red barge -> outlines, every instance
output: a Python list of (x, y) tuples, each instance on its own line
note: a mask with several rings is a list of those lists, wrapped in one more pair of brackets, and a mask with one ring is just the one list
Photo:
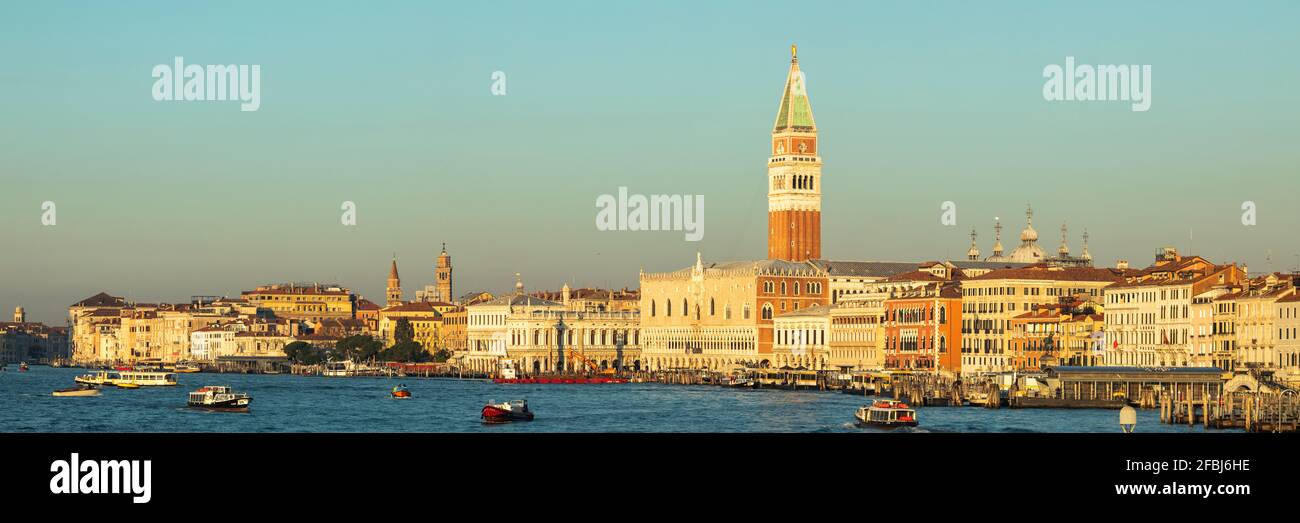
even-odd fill
[(629, 379), (618, 377), (540, 377), (538, 378), (497, 378), (493, 380), (494, 383), (503, 384), (599, 384), (628, 383)]

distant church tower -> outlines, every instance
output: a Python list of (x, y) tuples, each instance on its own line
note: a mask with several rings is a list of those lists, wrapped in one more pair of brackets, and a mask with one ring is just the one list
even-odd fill
[(772, 153), (768, 163), (769, 217), (768, 258), (795, 261), (802, 261), (820, 258), (821, 198), (821, 159), (817, 147), (817, 132), (806, 88), (805, 78), (798, 65), (796, 47), (791, 45), (791, 63), (772, 135)]
[(435, 277), (439, 301), (454, 303), (452, 279), (452, 267), (451, 258), (446, 250), (445, 242), (443, 242), (441, 254), (438, 256), (435, 269)]
[(13, 316), (13, 321), (16, 323), (25, 323), (26, 317), (24, 308), (20, 306), (15, 308)]
[(394, 257), (391, 264), (390, 273), (387, 280), (386, 293), (386, 306), (389, 307), (402, 304), (402, 292), (395, 257)]

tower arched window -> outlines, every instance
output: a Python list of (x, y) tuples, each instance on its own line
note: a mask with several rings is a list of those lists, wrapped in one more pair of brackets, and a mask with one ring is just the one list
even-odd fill
[(650, 305), (651, 305), (650, 312), (650, 316), (653, 317), (656, 315), (656, 304), (655, 300), (651, 300)]
[(715, 302), (713, 298), (710, 298), (709, 305), (710, 316), (712, 316), (716, 315), (715, 306)]
[(762, 307), (761, 314), (761, 319), (767, 320), (771, 320), (773, 316), (773, 306), (769, 303), (764, 303)]

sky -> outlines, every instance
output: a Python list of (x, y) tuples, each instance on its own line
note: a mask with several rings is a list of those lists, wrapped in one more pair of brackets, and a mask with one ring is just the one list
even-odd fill
[[(101, 291), (142, 302), (187, 301), (191, 295), (236, 295), (259, 284), (287, 281), (338, 282), (371, 299), (382, 299), (390, 259), (396, 255), (407, 295), (433, 282), (433, 263), (443, 241), (454, 258), (456, 292), (509, 290), (518, 272), (529, 289), (637, 285), (639, 271), (670, 271), (692, 264), (698, 251), (708, 260), (761, 259), (766, 253), (766, 159), (792, 42), (797, 45), (818, 127), (823, 167), (823, 258), (908, 261), (963, 258), (975, 227), (984, 256), (992, 250), (994, 217), (1001, 217), (1008, 251), (1015, 245), (1030, 203), (1043, 249), (1055, 253), (1064, 221), (1077, 254), (1085, 227), (1098, 265), (1148, 265), (1156, 248), (1169, 245), (1222, 262), (1247, 262), (1252, 273), (1297, 266), (1300, 111), (1296, 103), (1299, 3), (1260, 1), (1244, 6), (1210, 2), (934, 2), (696, 2), (4, 2), (0, 7), (0, 312), (24, 305), (31, 320), (64, 325), (67, 305)], [(179, 56), (188, 64), (256, 64), (261, 66), (261, 106), (256, 112), (240, 112), (237, 102), (154, 101), (152, 69)], [(596, 199), (623, 187), (633, 194), (705, 195), (705, 237), (692, 243), (679, 231), (600, 231), (595, 227)], [(1072, 56), (1078, 64), (1151, 65), (1151, 108), (1135, 113), (1127, 102), (1045, 101), (1043, 69)], [(957, 204), (956, 226), (939, 221), (945, 200)], [(341, 224), (343, 201), (356, 204), (356, 226)], [(1242, 225), (1242, 204), (1255, 202), (1256, 225)], [(492, 94), (495, 71), (505, 73), (506, 95)], [(55, 225), (41, 223), (46, 201), (55, 203)]]

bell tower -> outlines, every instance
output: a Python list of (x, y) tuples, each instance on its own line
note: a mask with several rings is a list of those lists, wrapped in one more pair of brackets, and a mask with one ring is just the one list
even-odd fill
[(402, 292), (395, 258), (395, 254), (391, 265), (386, 287), (386, 307), (398, 305), (402, 304)]
[(449, 303), (453, 303), (452, 268), (451, 258), (446, 250), (445, 242), (443, 242), (441, 254), (438, 256), (435, 269), (435, 277), (438, 295), (438, 300)]
[(818, 149), (817, 132), (806, 88), (805, 78), (798, 65), (797, 48), (791, 45), (791, 62), (772, 135), (771, 155), (768, 162), (768, 195), (769, 211), (768, 258), (795, 261), (802, 261), (820, 258), (821, 194), (821, 160)]

